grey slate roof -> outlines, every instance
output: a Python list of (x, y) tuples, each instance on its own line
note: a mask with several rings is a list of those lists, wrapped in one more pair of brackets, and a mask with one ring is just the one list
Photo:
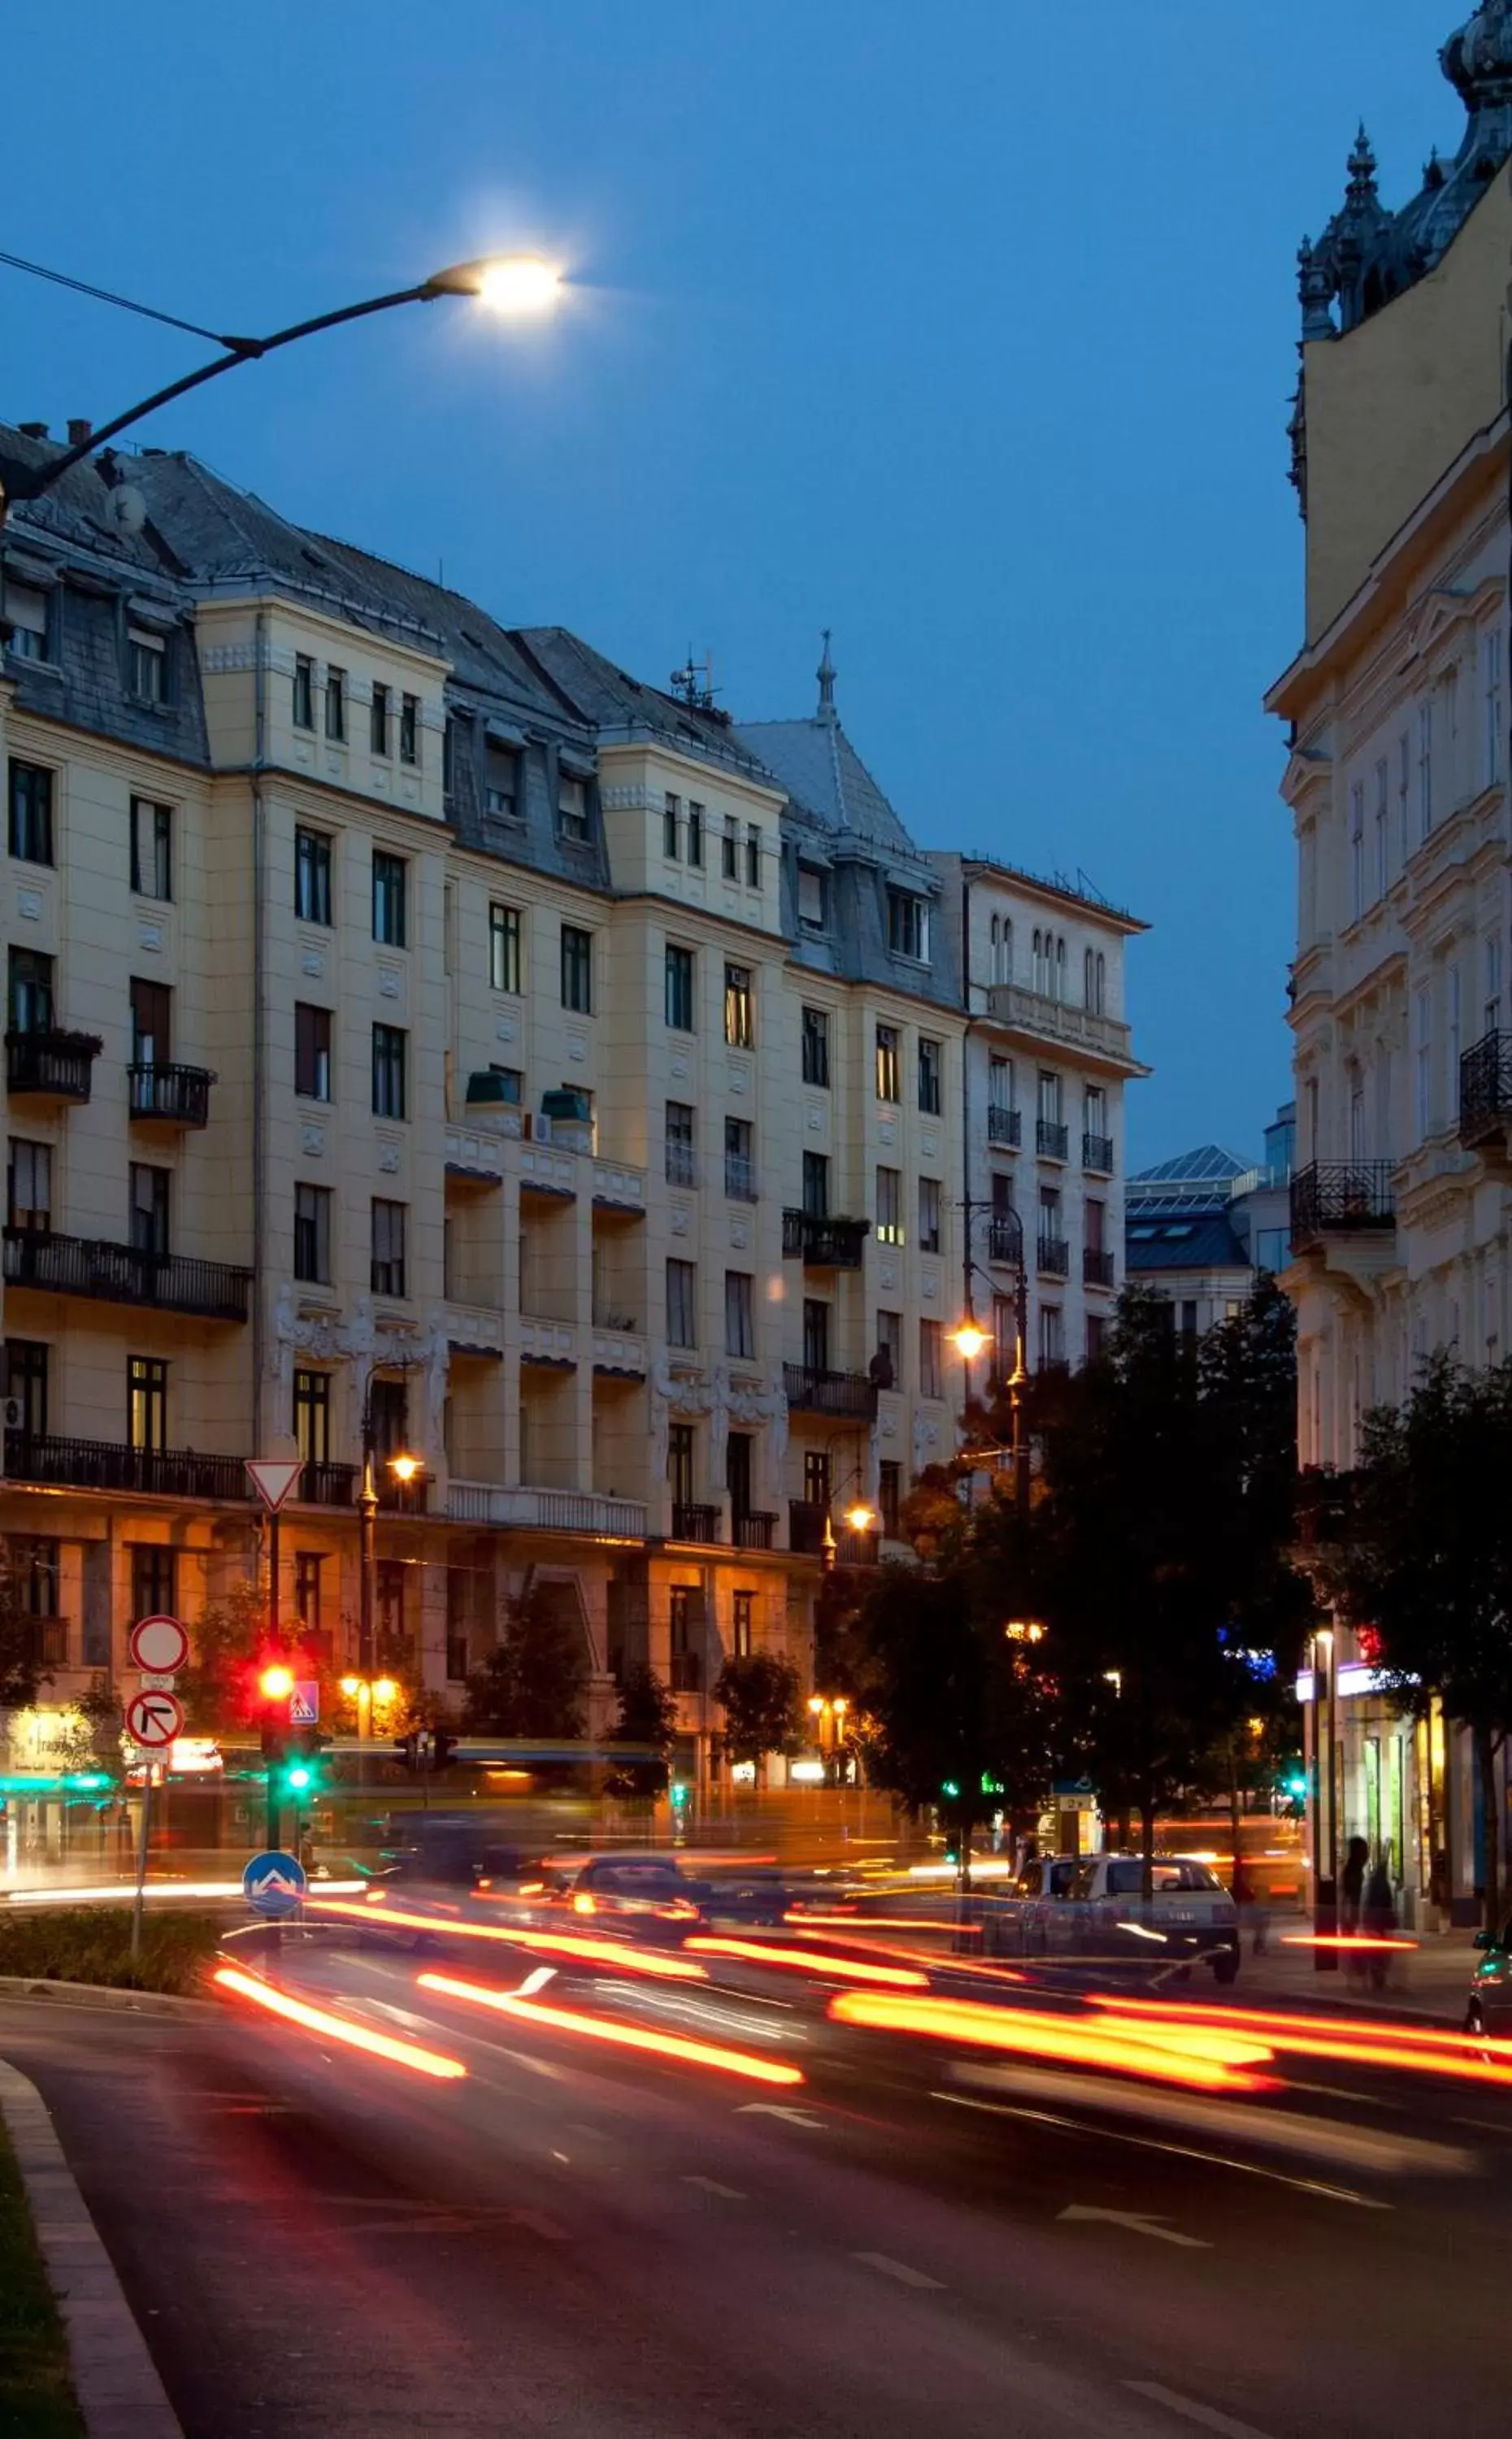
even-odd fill
[(1130, 1188), (1143, 1184), (1163, 1185), (1192, 1183), (1206, 1185), (1220, 1184), (1247, 1173), (1254, 1164), (1215, 1144), (1207, 1144), (1131, 1174), (1128, 1182)]
[(1233, 1269), (1250, 1273), (1253, 1258), (1225, 1216), (1172, 1213), (1156, 1217), (1129, 1216), (1125, 1231), (1126, 1271), (1138, 1275), (1196, 1270)]
[(740, 723), (736, 733), (747, 749), (777, 775), (792, 795), (826, 827), (912, 856), (917, 852), (906, 829), (848, 739), (838, 718), (822, 716), (808, 720)]

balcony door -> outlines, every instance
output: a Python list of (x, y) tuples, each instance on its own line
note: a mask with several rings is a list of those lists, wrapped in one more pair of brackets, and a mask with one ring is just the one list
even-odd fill
[(829, 1336), (830, 1308), (827, 1302), (817, 1299), (805, 1299), (803, 1307), (803, 1359), (805, 1367), (811, 1372), (827, 1372), (829, 1368), (830, 1341)]
[(753, 1437), (748, 1433), (730, 1432), (726, 1444), (726, 1486), (730, 1498), (732, 1517), (738, 1520), (752, 1513), (753, 1456)]
[(133, 977), (130, 985), (133, 1063), (139, 1065), (165, 1065), (170, 1062), (171, 990), (168, 986)]

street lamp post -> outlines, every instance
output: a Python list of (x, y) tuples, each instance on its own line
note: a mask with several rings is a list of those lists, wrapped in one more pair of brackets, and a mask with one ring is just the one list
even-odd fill
[(973, 1223), (985, 1216), (1002, 1227), (1012, 1219), (1015, 1327), (1015, 1362), (1008, 1382), (1011, 1420), (1010, 1448), (1016, 1508), (1021, 1517), (1028, 1511), (1030, 1486), (1030, 1458), (1023, 1402), (1026, 1380), (1027, 1304), (1027, 1275), (1022, 1216), (998, 1212), (989, 1201), (966, 1196), (960, 1204), (964, 1217), (964, 1317), (951, 1338), (963, 1360), (968, 1400), (970, 1394), (970, 1365), (992, 1341), (975, 1318), (972, 1283), (979, 1277), (990, 1289), (994, 1282), (973, 1256), (970, 1240)]
[[(1313, 1635), (1313, 1926), (1315, 1941), (1335, 1937), (1338, 1928), (1335, 1804), (1333, 1663), (1334, 1632), (1330, 1628), (1318, 1628)], [(1319, 1970), (1338, 1970), (1339, 1953), (1335, 1947), (1314, 1946), (1314, 1966)]]
[[(376, 1529), (380, 1501), (375, 1477), (376, 1440), (371, 1380), (364, 1397), (361, 1426), (362, 1471), (359, 1504), (360, 1608), (359, 1614), (359, 1674), (365, 1681), (371, 1676), (375, 1659), (375, 1624), (377, 1570)], [(406, 1451), (399, 1451), (383, 1460), (398, 1483), (405, 1487), (414, 1483), (422, 1470), (419, 1458)]]
[[(63, 283), (214, 341), (223, 352), (206, 364), (155, 392), (43, 464), (0, 456), (0, 534), (9, 504), (37, 499), (55, 487), (71, 469), (118, 434), (178, 398), (229, 371), (322, 331), (407, 304), (432, 302), (443, 296), (471, 296), (503, 312), (540, 311), (553, 303), (561, 284), (559, 273), (536, 257), (514, 257), (480, 260), (449, 267), (414, 285), (306, 319), (259, 339), (212, 331), (73, 280)], [(9, 265), (53, 279), (60, 276), (8, 256)]]

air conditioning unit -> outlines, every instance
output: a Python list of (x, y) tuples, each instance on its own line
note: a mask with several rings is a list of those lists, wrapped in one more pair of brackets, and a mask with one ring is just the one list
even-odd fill
[(24, 1401), (18, 1397), (9, 1397), (3, 1399), (3, 1415), (4, 1428), (8, 1431), (21, 1431), (24, 1426)]

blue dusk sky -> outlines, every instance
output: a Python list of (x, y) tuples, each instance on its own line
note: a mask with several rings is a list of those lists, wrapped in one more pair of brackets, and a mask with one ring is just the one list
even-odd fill
[[(439, 304), (324, 338), (181, 401), (141, 430), (144, 444), (186, 448), (296, 519), (445, 579), (509, 623), (565, 623), (633, 672), (662, 684), (692, 647), (740, 720), (809, 711), (821, 627), (833, 628), (840, 709), (855, 743), (917, 837), (1088, 880), (1153, 927), (1130, 951), (1130, 1010), (1152, 1079), (1130, 1094), (1133, 1164), (1215, 1138), (1250, 1153), (1289, 1082), (1283, 989), (1292, 915), (1290, 826), (1276, 794), (1284, 744), (1259, 700), (1300, 641), (1302, 530), (1286, 478), (1298, 240), (1337, 208), (1357, 120), (1369, 124), (1388, 205), (1414, 191), (1431, 144), (1456, 149), (1464, 116), (1435, 60), (1466, 0), (267, 0), (256, 10), (157, 0), (135, 11), (78, 0), (64, 12), (8, 12), (4, 247), (218, 329), (261, 331), (497, 248), (539, 247), (568, 265), (578, 286), (553, 327), (525, 332)], [(98, 421), (196, 363), (201, 343), (0, 268), (0, 418)]]

